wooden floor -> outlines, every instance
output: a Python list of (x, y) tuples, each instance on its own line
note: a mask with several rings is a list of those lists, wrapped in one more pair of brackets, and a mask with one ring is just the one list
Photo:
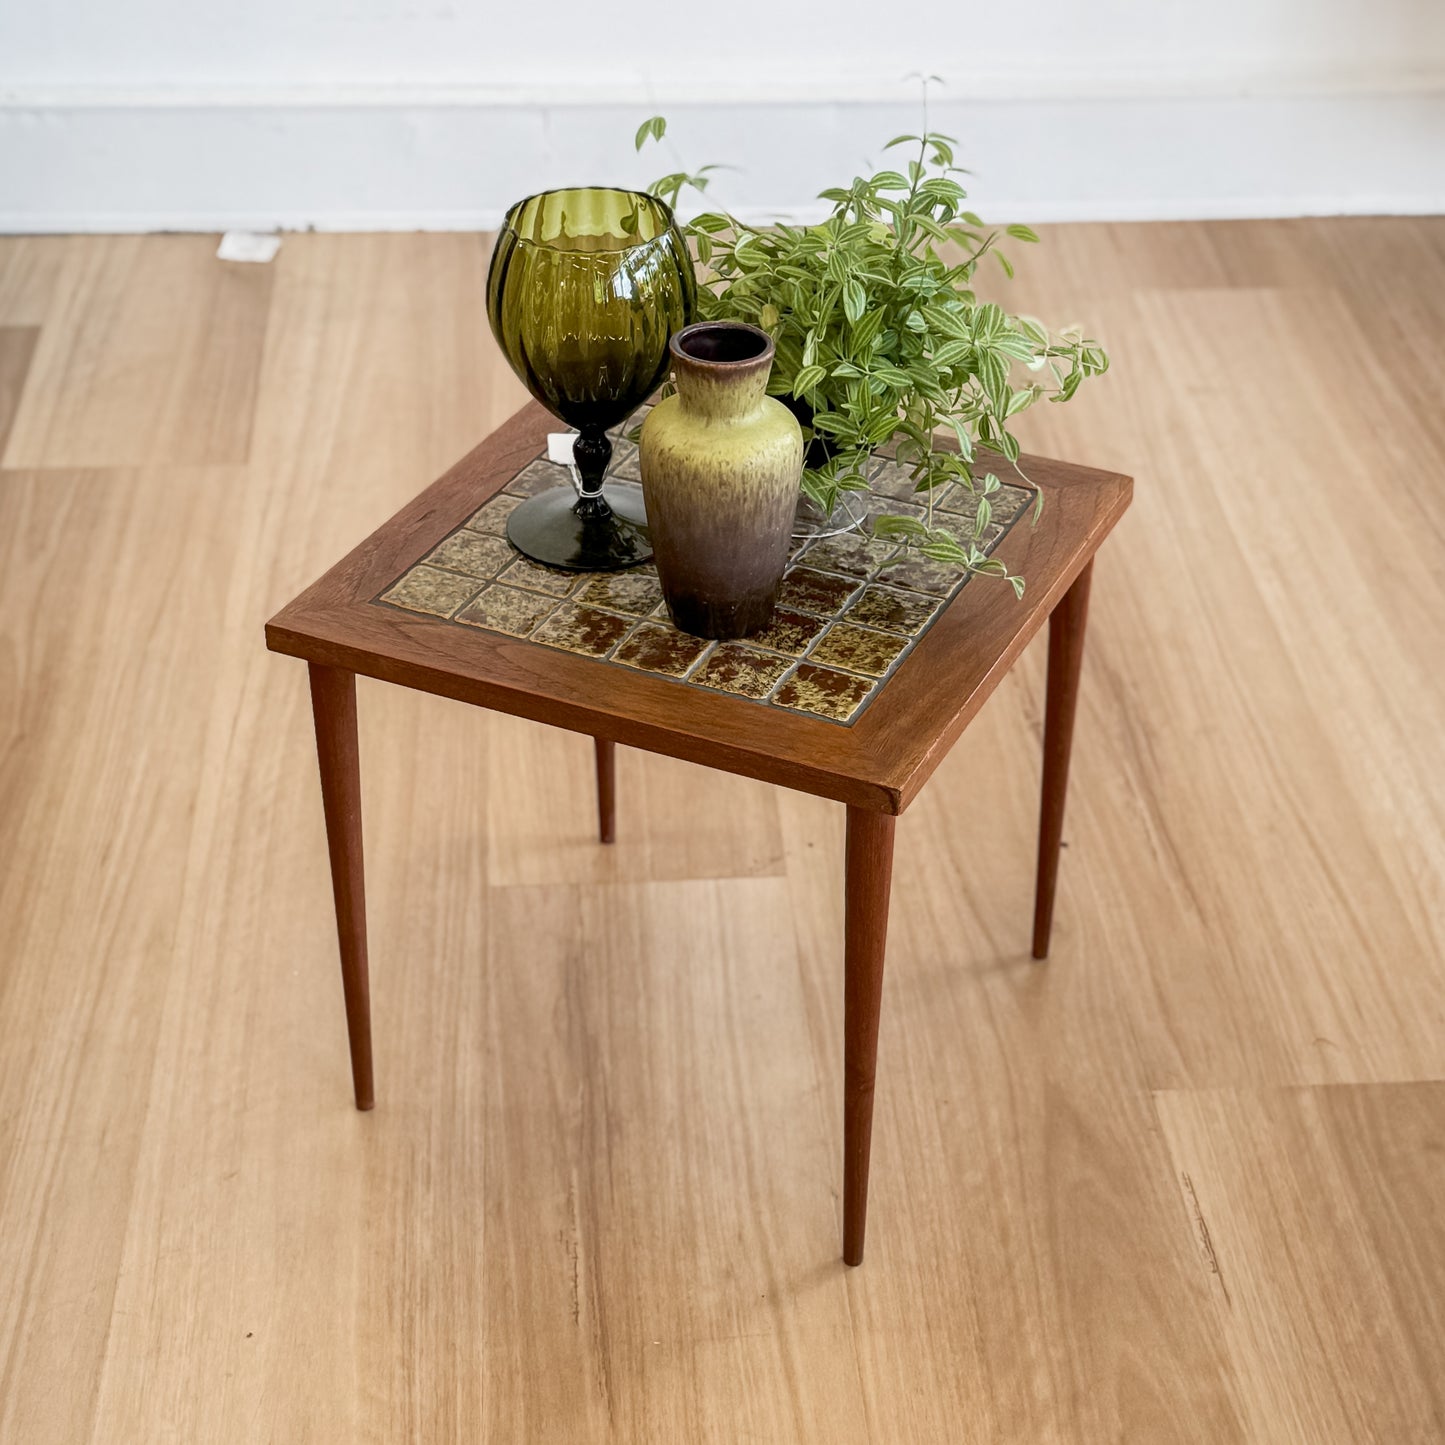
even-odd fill
[(595, 844), (589, 741), (368, 682), (361, 687), (379, 1108), (353, 1112), (304, 667), (263, 651), (263, 619), (521, 403), (484, 327), (485, 237), (293, 236), (270, 266), (220, 264), (210, 237), (8, 239), (0, 244), (0, 1431), (3, 1442), (982, 1442), (1418, 1442), (1445, 1438), (1445, 219), (1056, 227), (1027, 261), (1011, 300), (1059, 323), (1087, 319), (1110, 344), (1116, 369), (1072, 405), (1029, 415), (1030, 446), (1137, 475), (1135, 505), (1097, 567), (1053, 958), (1027, 961), (1043, 676), (1035, 647), (901, 823), (881, 1046), (868, 1262), (856, 1272), (839, 1263), (842, 809), (634, 752), (620, 757), (620, 842)]

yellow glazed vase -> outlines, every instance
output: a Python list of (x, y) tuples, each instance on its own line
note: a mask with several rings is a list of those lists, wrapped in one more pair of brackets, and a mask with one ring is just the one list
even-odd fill
[(644, 422), (639, 443), (643, 492), (659, 578), (672, 620), (681, 630), (706, 638), (737, 638), (762, 629), (771, 618), (787, 561), (803, 459), (802, 433), (795, 416), (765, 392), (774, 357), (774, 343), (763, 330), (738, 322), (703, 322), (679, 330), (669, 342), (677, 393), (654, 406)]

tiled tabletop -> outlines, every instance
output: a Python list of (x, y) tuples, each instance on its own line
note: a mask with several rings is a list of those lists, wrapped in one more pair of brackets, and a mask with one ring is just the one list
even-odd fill
[[(860, 532), (808, 539), (795, 547), (774, 618), (766, 630), (741, 641), (709, 642), (679, 631), (669, 620), (653, 564), (613, 573), (570, 573), (526, 560), (505, 538), (507, 517), (524, 497), (570, 482), (569, 470), (540, 457), (528, 463), (505, 487), (373, 600), (377, 604), (446, 619), (460, 627), (481, 629), (671, 679), (681, 686), (720, 692), (846, 725), (855, 722), (934, 620), (969, 580), (969, 575)], [(886, 512), (919, 514), (905, 470), (883, 461), (872, 476), (874, 495), (869, 517)], [(991, 497), (992, 519), (978, 543), (988, 553), (1031, 505), (1033, 492), (1006, 485)], [(952, 485), (934, 502), (935, 524), (971, 536), (976, 514), (973, 495)], [(626, 440), (617, 444), (608, 483), (639, 479), (637, 448)]]

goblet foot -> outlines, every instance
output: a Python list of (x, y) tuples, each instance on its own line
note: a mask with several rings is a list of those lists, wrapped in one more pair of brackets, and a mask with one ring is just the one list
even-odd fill
[(608, 482), (602, 492), (612, 514), (596, 521), (577, 515), (578, 492), (572, 487), (559, 487), (534, 496), (513, 510), (507, 522), (507, 537), (525, 556), (546, 565), (577, 571), (616, 571), (645, 563), (653, 557), (641, 487), (633, 483)]

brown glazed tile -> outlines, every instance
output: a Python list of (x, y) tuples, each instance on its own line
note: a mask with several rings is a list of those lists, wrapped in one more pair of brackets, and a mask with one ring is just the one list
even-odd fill
[(842, 722), (848, 722), (878, 683), (803, 662), (797, 670), (778, 690), (774, 697), (776, 703), (791, 710), (808, 713)]
[(863, 525), (866, 532), (871, 535), (873, 526), (877, 519), (882, 516), (903, 516), (923, 520), (927, 513), (926, 505), (917, 502), (885, 497), (875, 497), (869, 503), (866, 511)]
[(709, 640), (692, 636), (669, 625), (642, 623), (614, 654), (614, 660), (644, 671), (675, 677), (683, 677), (710, 646)]
[(941, 597), (947, 597), (964, 578), (963, 568), (936, 562), (918, 555), (905, 554), (878, 574), (877, 581)]
[(411, 611), (447, 618), (475, 594), (482, 585), (481, 580), (421, 565), (415, 567), (383, 594), (383, 600)]
[(785, 577), (779, 597), (780, 605), (830, 617), (836, 614), (860, 584), (858, 580), (821, 573), (803, 564), (791, 569)]
[(503, 491), (519, 498), (527, 498), (556, 487), (572, 485), (569, 469), (563, 465), (551, 463), (544, 457), (539, 457), (530, 463), (509, 482)]
[(495, 583), (488, 586), (468, 605), (456, 614), (455, 621), (519, 637), (526, 637), (557, 603), (553, 598)]
[(507, 521), (512, 511), (521, 504), (521, 499), (503, 494), (498, 494), (492, 498), (471, 517), (464, 526), (471, 530), (497, 536), (505, 536)]
[(993, 519), (998, 523), (1006, 524), (1035, 503), (1036, 492), (1025, 488), (1005, 485), (991, 498)]
[[(992, 521), (1006, 525), (1033, 503), (1035, 493), (1022, 487), (1003, 485), (989, 498)], [(938, 504), (939, 510), (958, 514), (973, 519), (977, 514), (977, 506), (982, 492), (972, 492), (961, 483), (953, 483), (944, 500)]]
[(607, 475), (609, 480), (627, 480), (635, 482), (641, 482), (640, 458), (637, 446), (630, 442), (622, 442), (615, 446), (613, 458)]
[(804, 558), (806, 565), (859, 578), (867, 578), (893, 557), (899, 543), (890, 539), (879, 539), (853, 532), (817, 540)]
[(426, 564), (484, 579), (494, 577), (516, 555), (510, 545), (500, 538), (464, 529), (448, 537), (423, 560)]
[(827, 624), (824, 620), (780, 607), (775, 610), (767, 627), (749, 637), (747, 641), (754, 646), (770, 649), (794, 657), (801, 656)]
[(810, 655), (810, 661), (877, 677), (882, 676), (897, 657), (909, 644), (906, 638), (839, 623), (829, 629)]
[(632, 619), (569, 603), (551, 615), (533, 634), (532, 640), (565, 650), (593, 657), (601, 657), (611, 650), (632, 625)]
[(948, 524), (953, 525), (953, 518), (962, 517), (971, 522), (976, 517), (978, 501), (981, 494), (976, 494), (961, 484), (955, 482), (935, 502), (935, 513), (948, 519)]
[(649, 565), (616, 573), (605, 573), (596, 575), (582, 587), (578, 594), (579, 602), (637, 616), (644, 616), (653, 613), (662, 599), (661, 587), (654, 570)]
[(719, 645), (689, 680), (694, 683), (752, 699), (764, 699), (792, 664), (789, 659), (765, 653), (745, 644), (726, 642)]
[(888, 460), (869, 479), (869, 490), (875, 494), (908, 501), (918, 501), (919, 497), (915, 492), (915, 485), (909, 469)]
[(541, 592), (554, 597), (567, 596), (577, 587), (581, 579), (579, 574), (544, 566), (519, 555), (500, 575), (498, 579), (510, 585)]
[(867, 588), (846, 614), (847, 621), (902, 634), (915, 635), (922, 631), (935, 614), (940, 604), (937, 598), (874, 585)]

